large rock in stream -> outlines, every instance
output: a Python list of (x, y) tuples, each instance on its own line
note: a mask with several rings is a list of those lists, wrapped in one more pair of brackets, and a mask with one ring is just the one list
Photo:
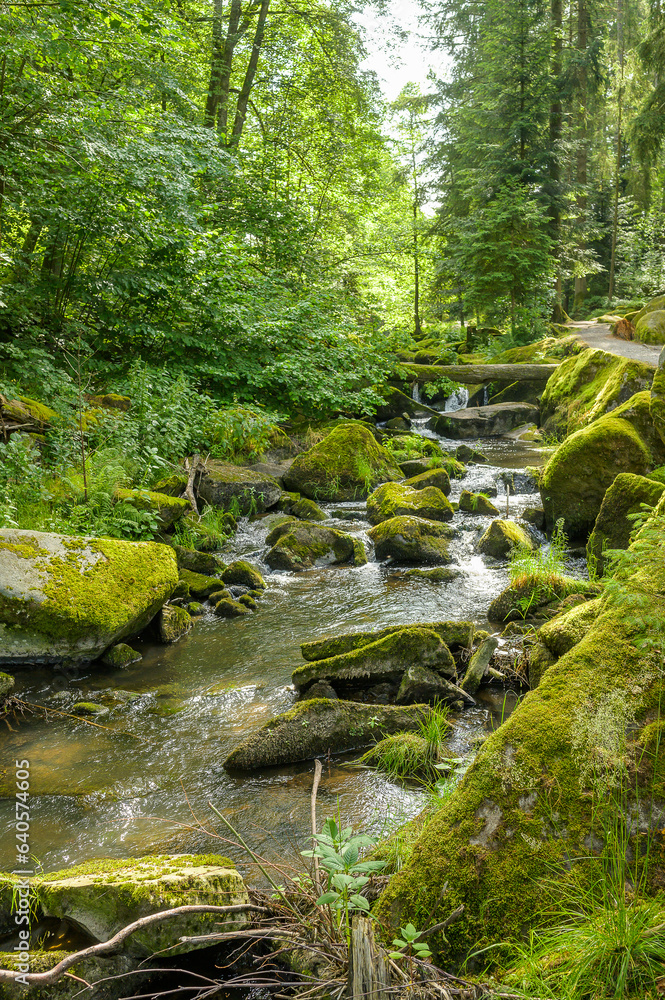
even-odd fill
[[(649, 639), (646, 623), (641, 623), (635, 609), (644, 608), (652, 622), (665, 622), (665, 567), (660, 539), (665, 521), (665, 502), (661, 500), (632, 573), (623, 581), (617, 601), (609, 593), (602, 597), (579, 642), (546, 670), (537, 688), (526, 695), (508, 719), (485, 740), (465, 775), (419, 835), (408, 861), (391, 879), (378, 904), (375, 916), (395, 930), (410, 921), (418, 927), (442, 921), (463, 904), (464, 918), (427, 940), (441, 962), (465, 956), (477, 942), (523, 941), (524, 930), (548, 919), (542, 904), (554, 885), (579, 887), (575, 869), (584, 863), (580, 876), (584, 884), (600, 876), (599, 849), (618, 838), (626, 857), (644, 859), (649, 838), (649, 867), (639, 866), (642, 892), (649, 896), (661, 891), (665, 870), (659, 832), (665, 825), (665, 778), (661, 712), (665, 691), (660, 659), (640, 646), (640, 639)], [(606, 827), (600, 817), (608, 805), (610, 810)]]
[(275, 506), (281, 497), (282, 489), (274, 477), (256, 470), (216, 460), (208, 460), (206, 464), (205, 471), (197, 481), (197, 495), (212, 506), (227, 510), (235, 508), (240, 514), (259, 513)]
[(430, 709), (423, 705), (406, 707), (388, 706), (318, 698), (299, 703), (293, 709), (278, 716), (245, 739), (224, 761), (224, 768), (229, 771), (249, 771), (272, 766), (282, 766), (315, 757), (363, 747), (378, 741), (384, 736), (403, 731), (417, 730)]
[(362, 541), (345, 532), (310, 522), (289, 521), (279, 525), (267, 536), (267, 543), (271, 546), (264, 560), (273, 570), (300, 571), (315, 567), (349, 564), (356, 566), (366, 565), (367, 559)]
[(652, 507), (656, 505), (665, 491), (665, 484), (635, 474), (623, 473), (617, 476), (606, 492), (592, 532), (587, 543), (587, 557), (590, 566), (594, 568), (598, 576), (603, 575), (606, 567), (605, 551), (624, 549), (628, 547), (631, 535), (635, 530), (635, 525), (629, 516), (641, 513), (643, 504)]
[(336, 428), (322, 441), (306, 452), (296, 457), (284, 479), (287, 489), (297, 492), (317, 501), (326, 500), (336, 502), (364, 499), (380, 483), (402, 479), (402, 473), (389, 452), (379, 444), (368, 427), (358, 422), (343, 424)]
[(1, 529), (0, 534), (0, 665), (39, 664), (56, 664), (65, 660), (83, 663), (95, 660), (109, 647), (124, 638), (138, 633), (147, 625), (171, 595), (179, 580), (174, 550), (166, 545), (101, 538), (72, 537), (17, 529)]
[(378, 560), (390, 559), (400, 563), (413, 563), (437, 565), (451, 563), (453, 560), (450, 554), (448, 542), (454, 537), (454, 530), (445, 524), (413, 516), (397, 516), (383, 522), (370, 530), (368, 534), (375, 546), (375, 553)]
[(460, 439), (484, 438), (501, 436), (521, 425), (539, 422), (539, 406), (526, 403), (505, 402), (492, 405), (463, 409), (432, 418), (429, 425), (435, 432), (449, 438)]
[(415, 489), (406, 484), (385, 483), (372, 493), (367, 501), (368, 519), (373, 526), (397, 516), (411, 515), (430, 520), (445, 522), (452, 520), (454, 513), (452, 506), (441, 490), (434, 486), (428, 485)]

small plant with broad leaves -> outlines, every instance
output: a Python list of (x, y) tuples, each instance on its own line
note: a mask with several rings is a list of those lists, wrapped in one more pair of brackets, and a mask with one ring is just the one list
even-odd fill
[(384, 868), (387, 862), (375, 860), (361, 861), (360, 856), (361, 849), (375, 845), (376, 839), (364, 834), (354, 836), (352, 828), (340, 828), (333, 818), (327, 818), (322, 830), (314, 839), (314, 849), (301, 852), (304, 857), (317, 858), (320, 866), (327, 874), (327, 888), (316, 902), (318, 906), (328, 906), (335, 916), (339, 927), (343, 927), (348, 944), (350, 940), (350, 919), (352, 912), (369, 912), (369, 902), (360, 892), (369, 881), (371, 876)]
[(412, 923), (408, 923), (405, 927), (400, 928), (401, 937), (394, 938), (392, 942), (394, 950), (389, 953), (389, 957), (396, 961), (399, 961), (410, 958), (427, 959), (431, 957), (432, 953), (425, 941), (419, 940), (422, 934)]

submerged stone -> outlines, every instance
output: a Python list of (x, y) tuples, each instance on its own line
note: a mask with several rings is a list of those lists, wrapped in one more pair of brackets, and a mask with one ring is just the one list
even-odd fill
[(158, 616), (157, 623), (157, 633), (159, 641), (165, 644), (170, 644), (175, 642), (191, 630), (193, 623), (192, 619), (188, 612), (183, 608), (172, 605), (166, 605), (161, 610)]
[(120, 643), (107, 650), (101, 659), (101, 663), (105, 666), (112, 668), (121, 668), (142, 660), (142, 655), (126, 643)]

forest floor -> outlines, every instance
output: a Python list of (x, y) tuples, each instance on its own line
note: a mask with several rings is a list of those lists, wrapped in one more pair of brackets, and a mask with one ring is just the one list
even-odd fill
[(652, 345), (631, 341), (624, 341), (612, 336), (609, 325), (596, 323), (592, 321), (579, 321), (567, 324), (571, 328), (579, 331), (579, 337), (590, 347), (603, 350), (609, 353), (639, 361), (657, 367), (659, 356), (662, 350), (662, 345)]

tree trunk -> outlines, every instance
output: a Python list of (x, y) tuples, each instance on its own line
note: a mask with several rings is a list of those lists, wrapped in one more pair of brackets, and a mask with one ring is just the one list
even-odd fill
[(233, 129), (229, 145), (237, 147), (241, 138), (245, 123), (250, 94), (253, 86), (264, 37), (265, 25), (270, 5), (270, 0), (262, 0), (260, 9), (251, 53), (243, 84), (238, 99)]
[(614, 204), (612, 242), (609, 281), (608, 298), (611, 303), (614, 295), (616, 260), (616, 249), (618, 234), (618, 215), (620, 187), (622, 144), (622, 121), (623, 99), (624, 65), (623, 26), (623, 0), (617, 0), (617, 38), (620, 67), (620, 79), (618, 99), (617, 144), (616, 170), (614, 192)]
[[(576, 179), (578, 192), (576, 201), (582, 230), (580, 237), (580, 248), (585, 248), (585, 238), (584, 231), (586, 227), (587, 197), (586, 193), (588, 152), (587, 147), (587, 72), (585, 63), (588, 40), (588, 13), (586, 0), (578, 0), (577, 48), (582, 61), (578, 73), (578, 141)], [(587, 290), (587, 275), (575, 276), (575, 290), (573, 312), (576, 313), (583, 305)]]
[[(560, 147), (563, 125), (563, 108), (561, 96), (562, 55), (563, 47), (563, 0), (551, 0), (551, 27), (552, 35), (551, 58), (552, 101), (550, 107), (549, 131), (550, 151), (549, 172), (551, 192), (550, 197), (550, 232), (553, 242), (555, 255), (559, 258), (560, 226), (560, 182), (561, 178), (560, 161)], [(556, 312), (560, 314), (562, 303), (562, 283), (560, 273), (557, 273), (556, 284)]]

